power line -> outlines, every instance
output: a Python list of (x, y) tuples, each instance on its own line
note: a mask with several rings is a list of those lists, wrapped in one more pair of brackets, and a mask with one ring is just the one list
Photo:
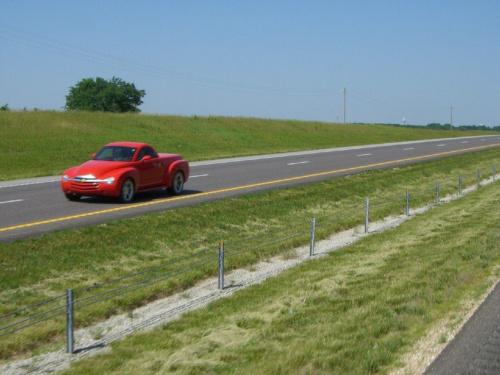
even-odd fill
[(316, 88), (308, 89), (289, 87), (277, 87), (258, 84), (243, 83), (216, 79), (179, 71), (165, 67), (160, 67), (146, 64), (86, 49), (56, 40), (15, 27), (0, 22), (0, 37), (7, 40), (51, 53), (54, 53), (82, 61), (113, 67), (117, 67), (138, 73), (163, 78), (171, 79), (196, 85), (217, 89), (223, 89), (235, 91), (250, 92), (261, 92), (294, 96), (329, 96), (333, 94), (334, 90), (322, 88)]
[[(314, 88), (280, 87), (258, 84), (244, 83), (212, 78), (179, 71), (163, 66), (155, 66), (83, 48), (53, 39), (0, 22), (0, 38), (32, 48), (86, 62), (111, 67), (118, 67), (132, 72), (164, 79), (177, 81), (194, 85), (213, 89), (235, 91), (246, 93), (260, 93), (299, 97), (317, 97), (334, 96), (336, 90), (324, 88)], [(346, 123), (346, 107), (347, 93), (365, 102), (371, 103), (379, 107), (382, 106), (394, 108), (402, 112), (409, 112), (409, 107), (401, 111), (401, 106), (370, 97), (352, 90), (348, 90), (345, 88), (339, 91), (343, 93), (343, 122)], [(458, 108), (462, 112), (472, 118), (487, 118), (493, 123), (497, 121), (490, 116), (467, 113), (464, 109)], [(434, 110), (444, 110), (445, 106), (436, 106)], [(457, 107), (451, 107), (451, 124), (453, 121), (453, 110)], [(428, 111), (427, 107), (413, 110)]]

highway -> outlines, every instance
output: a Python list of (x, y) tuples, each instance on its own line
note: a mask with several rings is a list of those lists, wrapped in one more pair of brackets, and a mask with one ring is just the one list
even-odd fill
[(491, 148), (500, 148), (500, 135), (396, 143), (365, 146), (361, 146), (226, 159), (190, 163), (191, 175), (185, 186), (185, 192), (181, 195), (173, 198), (163, 191), (139, 194), (132, 204), (122, 204), (115, 200), (100, 198), (84, 198), (77, 202), (68, 201), (60, 189), (59, 176), (21, 180), (0, 182), (0, 242), (8, 242), (18, 239), (33, 237), (56, 230), (101, 224), (108, 221), (137, 216), (153, 212), (162, 212), (169, 209), (253, 193), (312, 183), (332, 178), (355, 174), (365, 170), (373, 170), (423, 162), (438, 158), (453, 156), (462, 153), (479, 151)]

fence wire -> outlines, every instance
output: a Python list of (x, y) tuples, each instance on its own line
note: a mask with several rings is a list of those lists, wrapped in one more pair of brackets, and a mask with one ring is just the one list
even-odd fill
[[(201, 260), (183, 267), (141, 281), (108, 291), (100, 293), (99, 294), (75, 300), (75, 309), (85, 307), (117, 297), (143, 288), (166, 280), (174, 276), (176, 276), (206, 265), (212, 262), (216, 262), (218, 260), (218, 256), (213, 255)], [(76, 305), (76, 303), (80, 303), (96, 298), (101, 297), (107, 295), (109, 296), (102, 298), (80, 305)], [(129, 288), (133, 289), (125, 290)], [(115, 294), (108, 295), (112, 293)]]
[(38, 307), (42, 305), (47, 304), (51, 302), (61, 298), (65, 298), (66, 294), (63, 294), (43, 301), (35, 304), (31, 305), (25, 307), (8, 313), (0, 316), (0, 319), (17, 314), (18, 314), (24, 311)]
[[(57, 307), (47, 311), (37, 314), (33, 316), (11, 324), (6, 326), (0, 327), (0, 331), (6, 330), (39, 317), (50, 313), (59, 310), (67, 308), (65, 304), (61, 306)], [(54, 314), (48, 317), (43, 318), (29, 324), (27, 324), (9, 331), (0, 334), (0, 337), (29, 327), (42, 322), (64, 314), (67, 312), (64, 309), (64, 311)]]
[[(259, 235), (239, 240), (225, 242), (225, 247), (228, 247), (257, 240), (264, 238), (282, 233), (296, 230), (296, 229), (304, 226), (306, 224), (302, 223), (300, 223), (293, 226), (273, 231), (269, 233), (266, 233)], [(238, 249), (237, 247), (234, 249)]]
[(102, 287), (141, 275), (157, 270), (161, 268), (164, 268), (170, 265), (182, 262), (182, 261), (190, 259), (205, 253), (209, 251), (214, 251), (214, 247), (205, 249), (184, 257), (175, 259), (160, 265), (129, 275), (125, 276), (121, 278), (114, 279), (103, 283), (94, 285), (84, 288), (75, 290), (75, 293), (79, 293)]
[(371, 208), (385, 207), (387, 206), (394, 205), (398, 203), (405, 202), (406, 197), (405, 196), (401, 196), (396, 199), (393, 199), (389, 201), (384, 201), (381, 199), (370, 199), (369, 203)]
[(291, 234), (284, 236), (273, 238), (269, 238), (265, 241), (263, 241), (257, 244), (239, 247), (240, 248), (231, 249), (228, 251), (225, 250), (225, 256), (230, 257), (236, 256), (241, 254), (258, 250), (269, 247), (278, 243), (282, 243), (286, 240), (290, 241), (289, 240), (297, 238), (302, 236), (305, 234), (310, 232), (310, 228), (304, 230), (296, 231)]
[[(336, 218), (329, 220), (325, 220), (335, 215), (329, 215), (317, 218), (316, 221), (316, 227), (326, 227), (326, 226), (338, 223), (355, 216), (365, 211), (365, 205), (361, 205), (356, 208), (356, 209), (348, 211), (349, 210), (343, 210), (347, 212), (341, 216), (338, 216)], [(338, 215), (339, 213), (334, 214)]]

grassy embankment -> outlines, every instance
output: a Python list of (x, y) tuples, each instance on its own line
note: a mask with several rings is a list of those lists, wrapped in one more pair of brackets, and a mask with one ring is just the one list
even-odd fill
[(114, 141), (130, 140), (150, 143), (160, 152), (180, 153), (190, 161), (249, 155), (367, 144), (485, 134), (499, 134), (494, 132), (478, 132), (443, 131), (364, 124), (335, 124), (329, 123), (256, 119), (250, 118), (156, 116), (152, 115), (37, 111), (33, 112), (13, 111), (0, 111), (0, 136), (2, 143), (0, 154), (0, 181), (29, 177), (57, 175), (69, 167), (84, 162), (104, 144)]
[(446, 334), (462, 322), (461, 308), (471, 300), (477, 300), (500, 276), (500, 211), (497, 206), (500, 187), (499, 182), (406, 222), (398, 228), (372, 236), (320, 259), (307, 262), (261, 284), (236, 293), (232, 297), (214, 302), (206, 308), (186, 314), (180, 319), (148, 333), (138, 333), (112, 345), (112, 351), (74, 364), (67, 373), (106, 374), (324, 374), (383, 374), (399, 366), (402, 354), (411, 350), (412, 344), (425, 337), (427, 331), (439, 323), (443, 325), (443, 333), (428, 345), (444, 344), (449, 338)]
[[(233, 241), (275, 231), (302, 223), (308, 226), (312, 217), (320, 218), (364, 204), (366, 196), (373, 201), (393, 202), (371, 210), (371, 220), (376, 220), (391, 214), (404, 212), (404, 195), (407, 188), (412, 192), (412, 207), (434, 201), (434, 184), (439, 180), (441, 187), (441, 196), (458, 190), (458, 173), (464, 174), (464, 186), (476, 184), (476, 170), (481, 169), (483, 178), (491, 177), (493, 163), (500, 164), (498, 148), (390, 170), (363, 173), (359, 175), (341, 179), (334, 179), (313, 185), (253, 195), (114, 222), (99, 226), (51, 233), (40, 238), (18, 241), (8, 244), (0, 244), (0, 315), (33, 303), (64, 293), (68, 288), (76, 289), (100, 283), (165, 263), (180, 256), (185, 256), (207, 247), (216, 247), (219, 241)], [(216, 274), (216, 263), (156, 285), (76, 312), (76, 326), (83, 326), (193, 285), (196, 281)], [(0, 357), (4, 359), (44, 351), (51, 347), (64, 345), (64, 318), (51, 320), (3, 338), (0, 342)], [(490, 211), (497, 210), (497, 202), (491, 202), (485, 211), (464, 210), (460, 221), (465, 237), (455, 239), (460, 242), (483, 241), (481, 236), (492, 237), (490, 232), (480, 234), (468, 231), (468, 227), (482, 222), (476, 215), (490, 215), (485, 230), (499, 223), (497, 216)], [(249, 267), (254, 263), (275, 254), (289, 254), (290, 248), (297, 245), (296, 241), (285, 241), (262, 251), (247, 253), (228, 259), (226, 269)], [(332, 232), (363, 223), (363, 213), (349, 219), (320, 229), (317, 234), (317, 240)], [(492, 271), (481, 263), (477, 270), (479, 276)], [(413, 238), (425, 240), (417, 246), (425, 247), (427, 235)], [(440, 223), (428, 236), (441, 232)], [(372, 250), (384, 250), (382, 245), (374, 244)], [(448, 239), (443, 237), (442, 245), (448, 250)], [(306, 244), (309, 239), (306, 235), (299, 239)], [(496, 258), (491, 261), (491, 268), (497, 264)], [(429, 271), (437, 266), (431, 261)], [(354, 272), (351, 283), (358, 279)], [(378, 285), (384, 290), (384, 283)], [(415, 289), (417, 295), (423, 292)]]

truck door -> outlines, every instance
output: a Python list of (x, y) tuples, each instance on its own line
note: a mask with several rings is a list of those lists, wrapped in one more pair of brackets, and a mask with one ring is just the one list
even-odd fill
[(165, 161), (163, 161), (159, 158), (157, 153), (153, 149), (149, 147), (144, 147), (139, 153), (137, 159), (138, 164), (138, 168), (140, 176), (139, 188), (141, 189), (156, 186), (161, 184), (162, 182), (165, 171)]

